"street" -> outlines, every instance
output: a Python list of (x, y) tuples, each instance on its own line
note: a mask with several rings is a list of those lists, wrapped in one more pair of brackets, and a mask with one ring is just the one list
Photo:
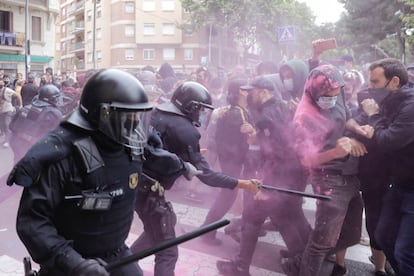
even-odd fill
[[(23, 245), (18, 238), (15, 229), (16, 214), (22, 188), (18, 187), (9, 187), (1, 183), (0, 209), (2, 213), (0, 225), (0, 276), (17, 275), (24, 275), (22, 260), (28, 254)], [(192, 275), (205, 276), (212, 276), (219, 275), (214, 262), (220, 259), (231, 259), (238, 251), (238, 243), (224, 233), (223, 229), (219, 229), (218, 237), (224, 242), (221, 246), (210, 246), (205, 244), (197, 238), (179, 246), (179, 258), (176, 268), (176, 276), (188, 276)], [(167, 192), (167, 198), (172, 201), (178, 220), (175, 232), (180, 235), (193, 230), (202, 224), (213, 198), (207, 195), (212, 194), (212, 188), (203, 186), (197, 188), (199, 192), (206, 195), (201, 202), (190, 201), (183, 196), (186, 192), (185, 186), (179, 185), (172, 190)], [(284, 244), (278, 232), (268, 231), (266, 236), (259, 238), (250, 272), (252, 276), (277, 275), (284, 275), (280, 266), (279, 257), (279, 250), (284, 248)], [(368, 259), (370, 251), (368, 246), (356, 245), (348, 250), (346, 263), (349, 271), (349, 275), (373, 275), (373, 268)], [(10, 149), (0, 148), (1, 161), (0, 172), (2, 176), (11, 169), (12, 153)], [(136, 216), (127, 241), (130, 245), (142, 231), (142, 225)], [(154, 258), (151, 256), (140, 261), (140, 265), (144, 271), (144, 275), (152, 275)], [(304, 199), (304, 211), (311, 222), (315, 207), (315, 201), (311, 199)], [(333, 263), (325, 262), (322, 275), (329, 275)], [(230, 218), (238, 215), (238, 211), (236, 207), (225, 217)], [(39, 267), (33, 264), (34, 269)]]

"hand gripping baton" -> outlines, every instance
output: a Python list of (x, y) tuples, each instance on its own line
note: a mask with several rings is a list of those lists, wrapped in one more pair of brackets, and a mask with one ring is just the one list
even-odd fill
[(105, 269), (109, 272), (114, 269), (129, 263), (134, 262), (149, 256), (170, 247), (183, 243), (187, 241), (195, 238), (212, 231), (216, 230), (229, 224), (231, 222), (227, 219), (222, 219), (193, 231), (182, 235), (173, 239), (167, 240), (153, 247), (137, 253), (115, 262), (105, 265)]
[(293, 195), (306, 197), (313, 198), (321, 200), (331, 200), (331, 198), (330, 196), (315, 194), (308, 193), (295, 190), (288, 189), (284, 188), (276, 187), (263, 184), (260, 184), (259, 187), (260, 189), (272, 191), (276, 191), (284, 193), (292, 194)]

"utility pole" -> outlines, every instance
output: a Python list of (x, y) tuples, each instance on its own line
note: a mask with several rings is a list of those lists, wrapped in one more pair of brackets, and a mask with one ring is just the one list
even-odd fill
[(95, 71), (96, 67), (96, 53), (95, 55), (96, 49), (96, 4), (97, 0), (94, 0), (93, 3), (93, 28), (92, 49), (92, 62), (93, 68)]
[(30, 64), (30, 48), (29, 29), (29, 5), (28, 0), (26, 0), (25, 3), (25, 73), (26, 79), (27, 81), (30, 70), (31, 65)]

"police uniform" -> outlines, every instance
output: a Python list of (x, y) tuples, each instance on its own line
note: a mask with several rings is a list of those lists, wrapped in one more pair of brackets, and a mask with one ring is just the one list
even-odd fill
[[(140, 161), (131, 159), (122, 146), (113, 144), (105, 144), (97, 133), (87, 133), (71, 125), (63, 124), (44, 138), (32, 148), (30, 153), (36, 156), (35, 152), (55, 149), (60, 152), (56, 156), (56, 160), (49, 160), (50, 164), (42, 169), (37, 182), (24, 190), (18, 212), (17, 223), (17, 231), (19, 236), (28, 249), (33, 259), (41, 265), (40, 275), (66, 275), (77, 265), (82, 258), (101, 258), (107, 262), (111, 262), (130, 254), (124, 243), (128, 235), (133, 216), (135, 193), (138, 182), (138, 176), (141, 171), (142, 165)], [(141, 275), (141, 271), (135, 263), (111, 272), (111, 275)], [(95, 206), (81, 195), (90, 192), (91, 196), (102, 197), (102, 202), (96, 201)], [(111, 197), (110, 203), (104, 200)], [(92, 160), (86, 164), (83, 160)]]
[(14, 161), (15, 163), (23, 157), (23, 156), (30, 147), (47, 133), (51, 130), (58, 126), (63, 115), (59, 109), (50, 103), (39, 100), (35, 100), (32, 104), (25, 106), (18, 111), (10, 124), (10, 129), (12, 132), (12, 138), (10, 142), (14, 155)]
[[(8, 179), (7, 185), (15, 183), (25, 187), (20, 203), (17, 219), (17, 233), (29, 252), (34, 261), (40, 264), (40, 275), (84, 275), (109, 276), (105, 262), (110, 264), (132, 254), (125, 244), (134, 215), (135, 196), (142, 168), (142, 157), (146, 141), (145, 112), (152, 109), (141, 83), (130, 74), (116, 69), (104, 69), (93, 75), (85, 85), (78, 108), (58, 127), (33, 146), (15, 166)], [(109, 275), (143, 275), (137, 263), (133, 262), (111, 270)]]

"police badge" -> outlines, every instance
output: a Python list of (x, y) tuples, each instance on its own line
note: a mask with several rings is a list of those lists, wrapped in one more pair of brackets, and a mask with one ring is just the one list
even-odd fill
[(137, 187), (138, 183), (138, 173), (133, 173), (129, 175), (129, 188), (131, 189), (135, 189)]

